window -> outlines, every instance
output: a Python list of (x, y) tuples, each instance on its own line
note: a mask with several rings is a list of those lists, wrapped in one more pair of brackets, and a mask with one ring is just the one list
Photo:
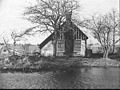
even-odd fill
[(74, 43), (74, 52), (81, 51), (81, 40), (75, 40)]
[(60, 33), (60, 35), (59, 39), (62, 40), (64, 39), (64, 34), (62, 33)]
[(85, 35), (82, 35), (82, 39), (85, 40), (86, 39)]
[(82, 35), (79, 30), (76, 29), (74, 36), (74, 39), (78, 40), (81, 39), (81, 35)]
[(57, 51), (60, 52), (64, 52), (65, 48), (65, 41), (63, 40), (58, 40), (57, 45)]

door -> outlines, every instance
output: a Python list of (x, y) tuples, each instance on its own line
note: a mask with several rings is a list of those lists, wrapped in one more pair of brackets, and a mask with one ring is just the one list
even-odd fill
[(74, 43), (72, 30), (70, 31), (65, 33), (65, 55), (70, 56), (74, 55), (73, 54), (74, 47), (73, 49), (74, 45)]

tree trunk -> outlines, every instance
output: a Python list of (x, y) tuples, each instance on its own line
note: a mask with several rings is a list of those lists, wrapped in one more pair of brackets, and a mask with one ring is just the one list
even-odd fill
[(113, 35), (113, 44), (112, 53), (114, 53), (115, 47), (115, 30), (114, 28)]
[(14, 42), (13, 47), (13, 55), (15, 55), (15, 50), (16, 42)]
[(53, 52), (53, 56), (56, 57), (57, 49), (57, 32), (55, 31), (54, 39), (53, 44), (53, 50), (54, 48)]
[(103, 55), (103, 58), (108, 58), (108, 51), (105, 51)]
[(57, 50), (56, 46), (57, 44), (57, 40), (54, 40), (53, 47), (53, 56), (56, 57)]
[(109, 52), (109, 48), (106, 48), (104, 49), (103, 58), (108, 58)]
[(116, 33), (115, 23), (116, 19), (115, 21), (116, 16), (115, 15), (116, 13), (113, 9), (113, 23), (114, 21), (113, 26), (114, 26), (113, 31), (113, 48), (112, 53), (114, 53), (115, 49), (115, 31)]

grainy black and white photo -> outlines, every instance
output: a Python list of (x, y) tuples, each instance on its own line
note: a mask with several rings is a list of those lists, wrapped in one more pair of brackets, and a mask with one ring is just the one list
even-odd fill
[(120, 0), (0, 0), (0, 89), (120, 89)]

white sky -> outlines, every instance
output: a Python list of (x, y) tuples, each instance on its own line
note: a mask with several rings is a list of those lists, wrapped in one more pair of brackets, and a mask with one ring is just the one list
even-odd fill
[[(25, 20), (23, 20), (23, 18), (22, 14), (24, 10), (24, 7), (28, 6), (30, 3), (28, 2), (32, 2), (36, 0), (0, 0), (0, 42), (2, 42), (2, 38), (3, 36), (8, 39), (9, 39), (11, 43), (12, 42), (10, 38), (10, 34), (13, 30), (17, 32), (22, 31), (20, 30), (24, 30), (32, 26), (33, 25), (29, 22)], [(109, 11), (113, 8), (119, 9), (119, 0), (79, 0), (82, 7), (81, 8), (80, 12), (80, 16), (86, 17), (90, 15), (95, 15), (93, 14), (97, 13), (103, 14)], [(38, 44), (42, 42), (44, 40), (47, 35), (43, 36), (45, 35), (37, 35), (34, 37), (29, 37), (27, 41), (25, 42), (27, 43)]]

